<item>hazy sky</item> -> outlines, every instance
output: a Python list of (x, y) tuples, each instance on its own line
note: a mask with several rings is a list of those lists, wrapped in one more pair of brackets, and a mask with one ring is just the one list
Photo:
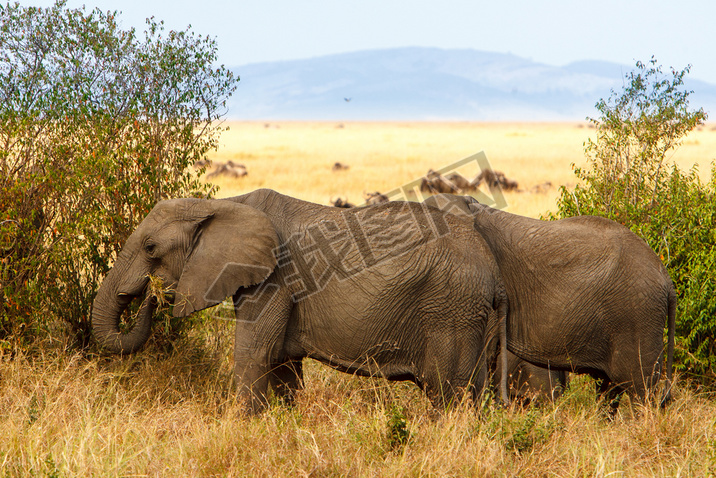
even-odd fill
[[(563, 65), (576, 60), (605, 60), (631, 65), (637, 60), (647, 61), (653, 54), (664, 67), (673, 66), (680, 69), (689, 63), (693, 65), (690, 76), (716, 84), (716, 39), (713, 34), (713, 23), (716, 18), (716, 2), (711, 0), (609, 0), (603, 1), (559, 0), (511, 0), (484, 2), (473, 0), (410, 1), (374, 0), (233, 0), (68, 0), (68, 6), (120, 10), (122, 26), (143, 29), (145, 17), (154, 16), (172, 29), (184, 29), (190, 24), (195, 32), (215, 37), (218, 41), (220, 61), (227, 66), (237, 66), (249, 63), (304, 58), (351, 51), (408, 46), (427, 46), (445, 48), (467, 48), (513, 54), (549, 65)], [(55, 2), (47, 0), (20, 0), (23, 5), (48, 6)]]

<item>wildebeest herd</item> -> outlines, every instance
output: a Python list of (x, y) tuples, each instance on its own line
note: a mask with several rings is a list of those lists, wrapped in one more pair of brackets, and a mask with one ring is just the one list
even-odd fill
[[(108, 351), (131, 354), (147, 341), (156, 301), (147, 293), (150, 276), (160, 277), (175, 317), (183, 317), (232, 298), (236, 319), (234, 370), (238, 393), (254, 413), (266, 406), (269, 388), (289, 403), (303, 383), (302, 360), (308, 356), (347, 373), (414, 381), (438, 408), (466, 395), (474, 398), (487, 388), (496, 390), (504, 402), (535, 392), (553, 398), (567, 385), (567, 373), (586, 373), (597, 379), (598, 392), (615, 408), (622, 391), (642, 400), (667, 370), (667, 386), (662, 400), (670, 399), (676, 301), (673, 284), (660, 260), (645, 242), (621, 225), (602, 218), (585, 216), (552, 221), (535, 220), (493, 209), (468, 196), (439, 193), (422, 202), (390, 201), (377, 195), (363, 207), (330, 207), (298, 200), (264, 188), (241, 196), (218, 200), (180, 199), (159, 202), (130, 236), (94, 300), (92, 318), (94, 336)], [(120, 316), (135, 298), (143, 300), (135, 327), (126, 333), (119, 329)], [(429, 173), (425, 179), (433, 193), (442, 176)], [(663, 329), (668, 324), (667, 354), (664, 365)], [(472, 184), (449, 178), (463, 193)], [(508, 181), (484, 174), (480, 181)]]
[[(431, 194), (447, 193), (452, 194), (468, 194), (476, 192), (483, 185), (491, 191), (497, 190), (523, 192), (524, 190), (519, 188), (518, 182), (507, 177), (503, 172), (486, 169), (482, 171), (473, 179), (469, 180), (456, 171), (445, 175), (430, 168), (427, 173), (420, 181), (420, 192)], [(368, 205), (388, 201), (387, 196), (378, 192), (364, 193), (364, 204)], [(347, 198), (338, 197), (330, 200), (329, 205), (342, 208), (355, 207)], [(548, 181), (533, 186), (528, 190), (532, 193), (544, 193), (552, 188), (552, 183)], [(331, 169), (335, 172), (348, 170), (350, 166), (336, 161)]]

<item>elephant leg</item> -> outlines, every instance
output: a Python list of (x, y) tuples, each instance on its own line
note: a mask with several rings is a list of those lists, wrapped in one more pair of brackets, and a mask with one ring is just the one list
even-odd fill
[[(235, 363), (235, 376), (237, 391), (237, 396), (244, 402), (247, 407), (248, 414), (255, 414), (263, 410), (268, 404), (267, 394), (269, 382), (269, 366), (266, 365), (265, 354), (260, 354), (248, 347), (243, 347), (237, 342), (234, 355)], [(239, 332), (237, 327), (237, 337)]]
[(445, 410), (457, 404), (459, 401), (458, 393), (459, 385), (452, 380), (448, 379), (440, 379), (441, 373), (436, 371), (438, 373), (430, 374), (424, 378), (424, 387), (425, 391), (434, 408), (438, 410)]
[(236, 329), (234, 354), (235, 366), (235, 376), (238, 396), (245, 401), (249, 412), (253, 414), (262, 411), (268, 404), (268, 388), (273, 370), (278, 358), (283, 355), (283, 343), (290, 313), (291, 301), (289, 294), (277, 286), (268, 287), (264, 284), (241, 291), (234, 297), (236, 320)]
[(661, 374), (662, 342), (662, 333), (660, 329), (654, 337), (641, 340), (645, 345), (634, 344), (632, 340), (626, 339), (616, 345), (622, 353), (618, 355), (614, 354), (614, 359), (609, 365), (608, 375), (613, 384), (617, 384), (633, 398), (644, 403), (648, 398), (650, 393), (658, 383)]
[[(478, 346), (480, 342), (476, 334), (468, 335), (461, 331), (460, 334), (439, 333), (429, 339), (425, 351), (426, 357), (424, 370), (423, 383), (427, 395), (436, 409), (445, 409), (458, 404), (466, 392), (474, 399), (483, 389), (488, 375), (486, 370), (487, 366), (484, 347)], [(459, 335), (460, 339), (455, 338)]]
[[(647, 364), (651, 362), (652, 366), (646, 365), (639, 370), (640, 374), (634, 381), (634, 386), (633, 395), (638, 399), (643, 401), (647, 399), (649, 393), (655, 390), (662, 376), (662, 365), (663, 357), (660, 348), (657, 353), (652, 354), (642, 360)], [(662, 402), (663, 398), (652, 397)]]
[(291, 360), (275, 365), (272, 369), (269, 377), (269, 381), (278, 398), (282, 400), (285, 404), (290, 405), (294, 403), (296, 391), (303, 388), (303, 365), (301, 360)]
[(269, 378), (271, 371), (271, 343), (262, 341), (264, 334), (259, 332), (257, 324), (237, 321), (234, 354), (234, 370), (238, 398), (244, 402), (250, 414), (255, 414), (263, 410), (268, 405), (268, 394)]
[(551, 389), (550, 394), (553, 402), (564, 394), (567, 389), (569, 385), (569, 376), (567, 371), (561, 370), (556, 372), (556, 385)]
[[(421, 382), (426, 393), (429, 399), (435, 408), (439, 410), (443, 410), (448, 408), (455, 403), (455, 398), (456, 388), (458, 385), (454, 379), (455, 372), (454, 367), (444, 359), (435, 359), (433, 356), (429, 361), (423, 375)], [(430, 348), (426, 351), (430, 354)]]

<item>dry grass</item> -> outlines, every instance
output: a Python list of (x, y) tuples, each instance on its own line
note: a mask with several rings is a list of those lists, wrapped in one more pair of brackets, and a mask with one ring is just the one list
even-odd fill
[[(606, 419), (595, 398), (591, 381), (579, 378), (559, 402), (537, 409), (503, 409), (487, 406), (459, 406), (445, 413), (436, 413), (415, 385), (347, 376), (307, 360), (306, 385), (293, 408), (275, 404), (263, 416), (243, 418), (232, 390), (231, 360), (233, 337), (231, 321), (207, 318), (205, 326), (196, 328), (170, 353), (160, 353), (155, 346), (131, 357), (88, 357), (66, 352), (65, 345), (56, 341), (39, 344), (31, 351), (0, 356), (0, 476), (155, 476), (159, 477), (216, 476), (703, 476), (716, 475), (716, 398), (679, 382), (675, 400), (666, 410), (625, 402), (613, 422)], [(213, 159), (244, 162), (250, 171), (248, 178), (222, 182), (221, 196), (239, 194), (262, 186), (323, 204), (338, 194), (359, 202), (363, 191), (387, 190), (484, 149), (493, 167), (518, 180), (524, 188), (546, 181), (564, 185), (574, 181), (569, 163), (582, 161), (582, 143), (591, 129), (571, 124), (344, 124), (285, 123), (267, 128), (261, 123), (236, 123)], [(689, 137), (675, 159), (684, 165), (700, 160), (704, 173), (715, 152), (716, 132), (707, 127)], [(545, 194), (515, 193), (507, 197), (511, 211), (535, 216), (554, 207), (555, 189)], [(333, 173), (330, 166), (337, 160), (352, 166), (348, 171)]]
[[(246, 165), (250, 175), (240, 179), (217, 178), (212, 181), (220, 186), (219, 197), (229, 197), (263, 187), (271, 188), (288, 195), (323, 204), (338, 196), (347, 197), (352, 203), (361, 202), (365, 191), (388, 191), (425, 175), (429, 168), (437, 169), (484, 150), (493, 168), (518, 181), (523, 192), (505, 193), (509, 212), (535, 217), (554, 208), (559, 185), (574, 185), (576, 180), (570, 165), (584, 163), (583, 142), (595, 131), (582, 123), (316, 123), (294, 122), (267, 123), (251, 122), (228, 123), (230, 129), (222, 137), (220, 150), (211, 156), (215, 162), (235, 161)], [(710, 162), (716, 158), (716, 129), (708, 125), (689, 136), (672, 159), (685, 169), (698, 162), (704, 179), (708, 176)], [(550, 181), (554, 187), (544, 193), (528, 192), (532, 187)], [(331, 168), (336, 161), (349, 165), (347, 171), (333, 172)], [(461, 172), (471, 178), (479, 172), (474, 166)]]
[(153, 476), (160, 477), (219, 476), (707, 476), (716, 472), (716, 401), (709, 395), (681, 386), (674, 403), (662, 412), (657, 407), (623, 403), (615, 420), (609, 421), (596, 401), (590, 380), (576, 380), (559, 403), (528, 409), (462, 405), (442, 414), (433, 411), (423, 394), (413, 384), (350, 377), (308, 360), (305, 387), (293, 408), (275, 404), (263, 416), (243, 418), (230, 390), (230, 362), (231, 322), (221, 322), (210, 334), (193, 336), (180, 344), (175, 353), (162, 357), (149, 350), (130, 357), (86, 357), (64, 353), (61, 347), (48, 346), (42, 354), (20, 355), (0, 363), (1, 390), (0, 395), (0, 475), (6, 476)]

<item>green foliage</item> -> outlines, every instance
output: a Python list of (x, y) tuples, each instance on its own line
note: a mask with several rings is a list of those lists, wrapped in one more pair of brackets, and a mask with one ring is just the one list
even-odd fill
[(486, 432), (491, 439), (499, 441), (504, 445), (505, 449), (518, 455), (531, 452), (534, 448), (546, 443), (550, 440), (553, 435), (561, 426), (550, 413), (543, 410), (538, 407), (532, 406), (525, 411), (518, 412), (501, 409), (490, 410), (486, 419)]
[(0, 5), (0, 229), (1, 288), (0, 343), (33, 336), (36, 330), (46, 326), (50, 316), (59, 316), (71, 325), (80, 344), (87, 344), (91, 302), (101, 281), (126, 239), (157, 201), (171, 197), (208, 196), (214, 191), (198, 180), (204, 169), (194, 172), (191, 166), (216, 147), (221, 128), (219, 121), (237, 80), (226, 68), (212, 66), (216, 59), (216, 41), (187, 32), (165, 31), (162, 23), (150, 19), (141, 41), (132, 30), (121, 30), (117, 23), (116, 13), (66, 8), (64, 0), (58, 0), (54, 6), (45, 9), (14, 4)]
[(695, 167), (689, 172), (684, 172), (674, 165), (668, 164), (668, 156), (681, 142), (686, 134), (705, 121), (707, 115), (702, 109), (689, 110), (688, 97), (691, 92), (683, 89), (683, 80), (690, 67), (665, 75), (653, 57), (648, 65), (638, 62), (637, 69), (626, 76), (627, 82), (620, 95), (613, 91), (609, 101), (601, 100), (596, 104), (601, 118), (590, 120), (596, 128), (596, 140), (588, 140), (584, 145), (589, 166), (583, 168), (575, 167), (575, 173), (582, 182), (571, 191), (563, 187), (558, 202), (558, 217), (593, 215), (607, 217), (627, 226), (646, 241), (665, 263), (675, 285), (679, 299), (676, 334), (676, 368), (696, 376), (713, 378), (716, 362), (716, 286), (713, 273), (716, 257), (716, 167), (712, 167), (711, 180), (704, 185), (700, 180)]
[(389, 447), (393, 451), (402, 449), (408, 442), (410, 438), (410, 433), (405, 415), (404, 409), (400, 406), (394, 405), (390, 410), (388, 414), (387, 433), (387, 439)]
[(58, 469), (54, 460), (51, 454), (49, 454), (45, 460), (46, 469), (45, 472), (45, 476), (48, 478), (60, 478), (62, 475)]
[(509, 424), (505, 439), (505, 447), (519, 453), (524, 453), (529, 452), (536, 446), (549, 440), (556, 428), (555, 424), (551, 420), (544, 423), (538, 421), (539, 413), (533, 408)]

